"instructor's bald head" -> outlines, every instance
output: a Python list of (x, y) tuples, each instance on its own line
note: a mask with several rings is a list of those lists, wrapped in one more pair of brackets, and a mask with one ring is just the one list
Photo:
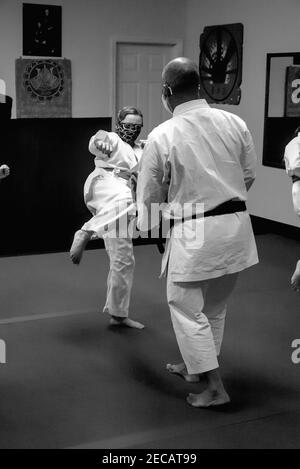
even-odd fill
[(173, 94), (191, 94), (198, 93), (199, 79), (199, 74), (197, 65), (189, 59), (184, 57), (179, 57), (169, 62), (164, 68), (162, 73), (162, 77), (163, 83), (168, 85), (171, 89)]

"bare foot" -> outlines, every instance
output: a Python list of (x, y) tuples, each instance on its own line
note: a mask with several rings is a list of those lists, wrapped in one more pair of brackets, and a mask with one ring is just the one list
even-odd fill
[(83, 230), (79, 230), (75, 233), (72, 245), (70, 251), (70, 256), (73, 263), (78, 265), (80, 262), (85, 248), (87, 244), (91, 237), (90, 233)]
[(119, 317), (113, 316), (110, 320), (110, 325), (113, 326), (124, 326), (137, 329), (143, 329), (145, 326), (142, 324), (136, 321), (134, 321), (128, 318)]
[(230, 399), (228, 395), (225, 390), (221, 391), (212, 391), (208, 389), (199, 394), (194, 394), (190, 393), (187, 398), (187, 402), (194, 407), (205, 408), (211, 406), (217, 406), (226, 404), (230, 402)]
[(295, 271), (291, 279), (291, 286), (294, 291), (299, 291), (300, 289), (300, 261), (298, 261), (296, 267)]
[(173, 365), (169, 364), (166, 365), (166, 368), (170, 373), (175, 374), (183, 378), (185, 381), (193, 383), (198, 382), (200, 381), (200, 377), (199, 374), (188, 374), (186, 367), (184, 363), (180, 363), (180, 364)]

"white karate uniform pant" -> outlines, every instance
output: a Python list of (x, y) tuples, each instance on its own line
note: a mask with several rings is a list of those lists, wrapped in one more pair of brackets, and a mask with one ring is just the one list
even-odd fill
[(172, 282), (169, 274), (167, 281), (167, 297), (173, 326), (180, 352), (189, 374), (198, 374), (210, 371), (219, 367), (217, 357), (220, 353), (224, 329), (228, 298), (233, 290), (238, 276), (238, 273), (223, 276), (218, 278), (201, 281), (185, 282)]
[(135, 207), (132, 198), (131, 190), (126, 179), (119, 177), (117, 173), (107, 171), (102, 168), (96, 168), (89, 176), (85, 183), (84, 192), (85, 202), (93, 217), (80, 229), (94, 233), (99, 237), (103, 238), (105, 246), (110, 262), (110, 268), (107, 280), (107, 291), (106, 302), (103, 311), (108, 313), (113, 316), (123, 317), (128, 317), (131, 292), (132, 288), (135, 263), (132, 240), (128, 235), (127, 229), (130, 218), (129, 213), (132, 209), (135, 214)]
[(132, 240), (131, 238), (111, 237), (107, 235), (103, 235), (105, 246), (110, 262), (110, 268), (107, 280), (107, 292), (106, 303), (103, 311), (108, 313), (113, 316), (128, 317), (131, 292), (132, 288), (135, 263)]

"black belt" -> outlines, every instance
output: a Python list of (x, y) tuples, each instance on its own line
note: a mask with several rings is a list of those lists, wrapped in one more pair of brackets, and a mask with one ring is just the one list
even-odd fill
[(246, 205), (244, 201), (241, 201), (229, 200), (211, 210), (204, 212), (204, 217), (220, 215), (236, 213), (237, 212), (246, 211), (247, 209)]
[[(232, 214), (238, 212), (246, 211), (247, 209), (246, 205), (244, 201), (239, 201), (229, 200), (216, 207), (213, 209), (203, 213), (195, 214), (188, 218), (174, 219), (170, 219), (170, 229), (172, 229), (175, 223), (182, 222), (193, 219), (192, 220), (204, 217), (216, 216), (228, 214)], [(157, 243), (157, 246), (160, 253), (164, 252), (163, 238), (161, 236)]]
[[(186, 218), (178, 219), (178, 221), (184, 222), (186, 220), (191, 219), (193, 220), (198, 218), (223, 215), (235, 213), (237, 212), (246, 211), (247, 209), (246, 205), (244, 201), (239, 201), (229, 200), (216, 207), (213, 209), (203, 213), (197, 214), (192, 215), (190, 218), (184, 219)], [(171, 228), (177, 220), (176, 219), (171, 219)]]

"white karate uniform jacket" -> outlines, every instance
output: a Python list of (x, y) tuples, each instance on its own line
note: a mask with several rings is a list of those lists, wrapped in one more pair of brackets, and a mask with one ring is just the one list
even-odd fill
[[(180, 105), (175, 108), (172, 118), (158, 126), (150, 133), (141, 159), (137, 192), (137, 201), (139, 214), (138, 225), (142, 231), (148, 228), (148, 213), (143, 210), (143, 204), (149, 213), (151, 204), (167, 202), (163, 214), (165, 218), (181, 216), (181, 213), (176, 214), (177, 208), (185, 203), (202, 204), (202, 212), (210, 210), (228, 200), (234, 199), (247, 201), (247, 193), (245, 182), (252, 182), (255, 177), (256, 155), (251, 135), (244, 121), (236, 115), (210, 107), (205, 100), (193, 100)], [(196, 219), (197, 232), (204, 234), (203, 238), (198, 236), (192, 241), (188, 241), (186, 236), (176, 238), (174, 234), (179, 226), (173, 229), (167, 244), (162, 264), (162, 276), (168, 270), (171, 280), (181, 282), (204, 280), (238, 272), (258, 262), (256, 245), (248, 212), (240, 212), (232, 214)], [(194, 229), (195, 225), (189, 227), (190, 222), (184, 222), (188, 232)]]
[[(135, 205), (132, 198), (132, 193), (128, 181), (118, 176), (118, 170), (125, 171), (129, 173), (137, 171), (140, 158), (143, 150), (137, 145), (133, 147), (126, 143), (114, 132), (107, 132), (100, 130), (90, 139), (89, 146), (89, 150), (95, 157), (95, 170), (88, 177), (84, 186), (84, 199), (87, 207), (94, 217), (83, 225), (82, 229), (88, 231), (93, 231), (98, 237), (103, 236), (104, 231), (117, 219), (130, 212), (135, 213)], [(109, 157), (97, 149), (94, 142), (96, 138), (104, 141), (108, 138), (112, 146), (112, 152)], [(114, 168), (113, 172), (107, 170), (104, 168)]]
[(287, 173), (290, 177), (295, 176), (300, 177), (300, 132), (297, 136), (290, 141), (285, 148), (284, 157), (285, 164)]
[(294, 210), (297, 215), (300, 216), (300, 133), (289, 142), (285, 148), (284, 157), (285, 165), (287, 174), (291, 177), (293, 181), (292, 192), (292, 197)]

